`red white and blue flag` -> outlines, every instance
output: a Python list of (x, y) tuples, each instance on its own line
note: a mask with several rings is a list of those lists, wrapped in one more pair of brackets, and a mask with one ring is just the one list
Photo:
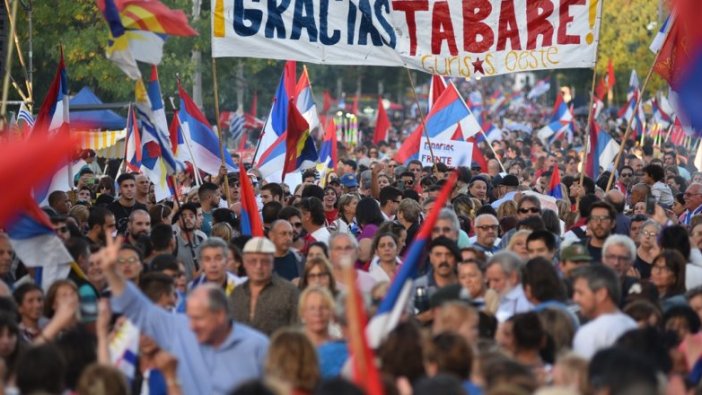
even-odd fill
[(557, 165), (554, 165), (553, 171), (550, 179), (547, 196), (551, 196), (557, 199), (563, 199), (563, 196), (561, 186), (561, 180), (559, 168)]
[[(634, 133), (632, 135), (634, 139), (638, 136), (642, 136), (644, 129), (644, 123), (645, 117), (641, 103), (639, 100), (641, 94), (638, 77), (636, 71), (632, 70), (629, 87), (627, 94), (627, 102), (624, 107), (621, 108), (618, 115), (627, 122), (631, 121), (632, 125), (631, 128)], [(637, 109), (636, 107), (637, 101), (640, 103)]]
[(417, 159), (420, 148), (420, 144), (424, 137), (424, 127), (426, 124), (426, 133), (431, 140), (444, 141), (452, 140), (457, 128), (460, 126), (464, 140), (475, 135), (481, 131), (480, 125), (460, 95), (453, 83), (449, 83), (447, 88), (438, 99), (427, 116), (424, 123), (419, 125), (415, 131), (410, 134), (398, 151), (394, 159), (401, 163), (406, 163), (413, 159)]
[(295, 100), (296, 80), (296, 62), (292, 61), (288, 61), (285, 65), (267, 121), (261, 137), (259, 148), (260, 154), (256, 159), (256, 166), (260, 171), (263, 177), (270, 182), (282, 182), (282, 172), (285, 163), (286, 143), (286, 134), (288, 126), (288, 120), (289, 104), (291, 100)]
[(552, 117), (548, 125), (545, 126), (537, 132), (537, 136), (545, 145), (549, 145), (557, 140), (561, 140), (567, 136), (571, 138), (573, 131), (573, 116), (571, 111), (563, 99), (562, 95), (559, 94), (554, 104)]
[[(180, 105), (178, 114), (184, 138), (189, 145), (195, 167), (211, 175), (217, 175), (222, 164), (219, 143), (219, 138), (212, 128), (204, 115), (190, 97), (178, 81), (178, 88), (180, 99)], [(224, 149), (224, 161), (228, 172), (235, 171), (235, 165), (228, 151)]]
[(366, 334), (371, 348), (377, 348), (383, 340), (397, 325), (410, 299), (413, 281), (418, 267), (422, 261), (426, 245), (430, 241), (433, 228), (441, 210), (449, 199), (457, 180), (457, 172), (452, 172), (440, 192), (430, 213), (422, 224), (420, 229), (414, 240), (410, 243), (410, 247), (405, 256), (402, 265), (393, 280), (375, 315), (370, 321), (366, 329)]

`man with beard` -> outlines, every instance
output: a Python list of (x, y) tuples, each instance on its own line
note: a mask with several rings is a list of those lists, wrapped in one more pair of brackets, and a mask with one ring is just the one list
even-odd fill
[(523, 263), (517, 254), (507, 251), (502, 251), (492, 256), (488, 261), (486, 267), (486, 277), (489, 287), (498, 293), (500, 300), (498, 309), (495, 316), (499, 322), (503, 322), (516, 314), (526, 312), (531, 310), (532, 306), (528, 301), (523, 290), (521, 282), (521, 270)]
[(139, 247), (144, 253), (150, 246), (150, 241), (149, 239), (151, 228), (150, 216), (148, 212), (139, 209), (132, 212), (129, 217), (129, 221), (127, 225), (126, 243)]
[(116, 220), (117, 228), (118, 233), (123, 234), (125, 233), (129, 221), (129, 217), (132, 211), (140, 209), (145, 211), (147, 210), (146, 206), (136, 201), (136, 185), (135, 176), (132, 174), (126, 173), (119, 176), (117, 180), (117, 183), (119, 187), (120, 198), (109, 205), (108, 208), (114, 215)]
[(95, 246), (105, 246), (105, 238), (106, 232), (111, 235), (116, 229), (116, 222), (114, 214), (105, 208), (103, 207), (97, 206), (91, 208), (88, 219), (88, 231), (86, 236), (90, 243)]
[(616, 217), (616, 211), (609, 203), (602, 201), (598, 201), (591, 205), (587, 223), (589, 238), (585, 239), (585, 244), (591, 257), (592, 257), (594, 262), (602, 262), (602, 250), (605, 241), (610, 235), (616, 225), (615, 219)]
[(425, 275), (418, 278), (414, 281), (412, 296), (414, 300), (412, 304), (417, 312), (417, 318), (420, 322), (425, 323), (430, 322), (433, 318), (432, 312), (429, 309), (429, 298), (439, 289), (453, 284), (457, 284), (458, 280), (456, 267), (461, 257), (456, 242), (444, 236), (440, 236), (433, 239), (429, 245), (429, 260), (431, 267), (431, 271)]
[(197, 228), (197, 213), (198, 207), (192, 203), (181, 204), (180, 209), (174, 217), (174, 221), (179, 225), (176, 232), (177, 254), (177, 259), (184, 263), (186, 277), (188, 281), (192, 280), (194, 273), (198, 271), (199, 267), (198, 260), (198, 251), (200, 244), (204, 242), (207, 238), (205, 234)]

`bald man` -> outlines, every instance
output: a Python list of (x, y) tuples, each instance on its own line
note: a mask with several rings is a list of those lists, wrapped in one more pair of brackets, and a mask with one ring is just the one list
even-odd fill
[(290, 281), (300, 277), (304, 271), (304, 260), (303, 256), (291, 248), (293, 244), (294, 234), (294, 230), (289, 221), (280, 219), (273, 222), (269, 231), (268, 236), (275, 246), (276, 251), (274, 255), (274, 272), (278, 275)]
[(615, 208), (617, 213), (616, 218), (616, 224), (613, 234), (629, 235), (631, 224), (631, 219), (624, 214), (625, 205), (626, 201), (625, 196), (619, 189), (612, 189), (605, 194), (605, 201), (609, 202)]

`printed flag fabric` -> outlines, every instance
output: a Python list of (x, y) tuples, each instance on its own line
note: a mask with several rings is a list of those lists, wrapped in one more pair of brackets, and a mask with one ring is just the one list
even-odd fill
[(366, 335), (371, 348), (377, 348), (385, 337), (396, 327), (409, 300), (414, 276), (422, 258), (425, 248), (431, 237), (432, 230), (441, 210), (449, 199), (457, 180), (457, 172), (452, 172), (438, 195), (432, 210), (423, 223), (415, 239), (409, 244), (409, 248), (404, 258), (403, 263), (391, 284), (375, 315), (369, 323), (366, 329)]

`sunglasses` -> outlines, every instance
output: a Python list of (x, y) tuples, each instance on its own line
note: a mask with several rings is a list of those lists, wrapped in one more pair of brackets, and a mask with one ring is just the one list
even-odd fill
[(518, 211), (523, 214), (530, 213), (539, 213), (540, 211), (540, 209), (534, 208), (524, 209), (526, 208), (520, 208)]
[(630, 173), (622, 173), (621, 176), (623, 178), (627, 178), (632, 176), (634, 174)]

